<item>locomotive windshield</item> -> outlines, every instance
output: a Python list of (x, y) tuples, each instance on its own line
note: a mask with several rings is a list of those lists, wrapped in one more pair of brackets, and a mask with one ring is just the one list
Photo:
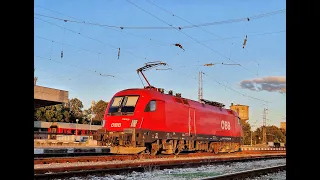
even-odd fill
[(118, 97), (114, 97), (112, 101), (108, 111), (108, 115), (124, 115), (133, 114), (133, 113), (135, 109), (136, 104), (139, 97), (140, 96), (116, 96)]

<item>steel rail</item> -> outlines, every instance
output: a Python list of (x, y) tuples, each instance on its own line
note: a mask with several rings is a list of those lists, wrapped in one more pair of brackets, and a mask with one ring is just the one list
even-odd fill
[[(72, 156), (58, 157), (38, 158), (34, 158), (34, 164), (48, 164), (52, 163), (79, 162), (90, 162), (103, 161), (124, 160), (131, 159), (129, 160), (138, 159), (156, 159), (173, 158), (194, 157), (203, 157), (203, 156), (215, 158), (213, 157), (228, 157), (230, 154), (223, 154), (201, 153), (197, 153), (195, 154), (190, 154), (168, 155), (159, 155), (155, 156), (147, 155), (107, 155), (85, 156), (76, 157)], [(259, 154), (251, 153), (245, 152), (247, 153), (239, 153), (231, 154), (233, 156), (244, 156), (248, 155), (255, 156), (282, 155), (282, 153), (261, 153)]]
[(276, 156), (272, 155), (274, 156), (254, 157), (256, 156), (244, 157), (220, 158), (196, 159), (171, 160), (161, 161), (153, 160), (155, 161), (142, 162), (138, 162), (115, 164), (108, 164), (77, 166), (60, 167), (52, 168), (40, 168), (34, 169), (34, 179), (42, 179), (62, 177), (68, 177), (102, 173), (105, 174), (113, 174), (136, 171), (146, 171), (149, 169), (158, 169), (186, 167), (194, 167), (202, 165), (217, 164), (221, 164), (233, 162), (242, 162), (258, 160), (273, 159), (285, 158), (285, 155), (280, 156)]
[(275, 166), (264, 168), (255, 169), (251, 170), (244, 171), (232, 173), (220, 175), (207, 178), (201, 179), (204, 180), (224, 180), (237, 179), (237, 180), (249, 178), (256, 177), (263, 175), (280, 171), (286, 170), (286, 165), (278, 165), (280, 166)]
[[(34, 159), (40, 158), (44, 158), (63, 157), (73, 157), (90, 156), (105, 156), (116, 155), (108, 152), (79, 152), (69, 153), (63, 152), (59, 153), (51, 152), (53, 153), (35, 154), (34, 155)], [(287, 151), (283, 150), (247, 150), (243, 151), (234, 153), (233, 154), (245, 153), (248, 154), (254, 154), (279, 153), (284, 153)], [(197, 154), (195, 153), (187, 153), (183, 152), (179, 154)], [(219, 154), (223, 154), (225, 153), (221, 153)]]

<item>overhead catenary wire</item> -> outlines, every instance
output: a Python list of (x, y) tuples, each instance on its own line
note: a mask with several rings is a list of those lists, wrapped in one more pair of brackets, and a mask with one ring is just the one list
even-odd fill
[[(261, 99), (251, 96), (244, 94), (224, 84), (218, 81), (213, 78), (212, 78), (202, 71), (200, 72), (218, 84), (224, 87), (226, 88), (224, 89), (229, 89), (245, 97), (256, 100), (264, 102), (262, 103), (264, 107), (266, 104), (268, 107), (268, 103), (272, 103), (269, 101), (268, 101)], [(222, 63), (209, 63), (212, 64), (224, 64)], [(206, 64), (202, 65), (194, 65), (197, 66), (205, 66)], [(191, 78), (196, 80), (196, 78), (195, 77)], [(175, 68), (177, 67), (173, 67), (172, 66), (170, 67)], [(184, 75), (188, 76), (185, 74), (184, 74)], [(232, 64), (227, 64), (230, 65)], [(170, 69), (173, 70), (175, 69)], [(237, 65), (236, 63), (235, 65)]]
[[(87, 21), (84, 21), (78, 18), (71, 16), (46, 8), (36, 5), (34, 6), (36, 6), (47, 10), (53, 12), (75, 19), (79, 20), (79, 24), (80, 23), (88, 24)], [(134, 34), (123, 31), (117, 31), (119, 32), (130, 35), (154, 41), (157, 41), (166, 45), (170, 43), (168, 43), (164, 42), (150, 38)], [(74, 22), (73, 20), (60, 18), (51, 16), (44, 15), (36, 13), (33, 14), (40, 16), (54, 19), (62, 21), (73, 22)], [(243, 38), (243, 36), (239, 37), (228, 37), (224, 38), (220, 37), (219, 39), (203, 40), (201, 40), (201, 42), (205, 42), (221, 40), (227, 40), (237, 38)], [(271, 34), (285, 32), (285, 30), (282, 31), (270, 32), (259, 34), (248, 34), (251, 36), (255, 36)], [(189, 23), (190, 24), (194, 24), (176, 15), (173, 16), (177, 17), (182, 20)], [(202, 28), (200, 28), (206, 32), (211, 33), (211, 34), (216, 36), (219, 37), (218, 35), (214, 34), (213, 33)], [(153, 3), (153, 5), (157, 6), (158, 8), (162, 9), (167, 12), (171, 14), (172, 13), (158, 6)], [(117, 28), (124, 27), (125, 26), (111, 26), (114, 27), (119, 27)], [(270, 12), (265, 14), (276, 14), (278, 13), (274, 13)], [(185, 42), (182, 44), (189, 43), (194, 43), (192, 42)], [(201, 26), (194, 25), (194, 26), (199, 28)], [(279, 10), (281, 12), (286, 10)], [(247, 18), (240, 18), (244, 20)], [(172, 29), (173, 28), (167, 27), (168, 28)], [(112, 30), (116, 30), (111, 28), (110, 28)], [(255, 15), (258, 16), (260, 15)], [(251, 16), (254, 17), (256, 16)], [(92, 22), (91, 24), (93, 24)], [(161, 44), (160, 46), (162, 46)]]
[(192, 79), (196, 80), (198, 79), (194, 76), (191, 76), (184, 73), (178, 72), (177, 70), (173, 69), (177, 67), (173, 67), (167, 64), (168, 68), (163, 68), (159, 69), (161, 68), (157, 68), (154, 70), (167, 70), (172, 71), (178, 74), (182, 74), (183, 75), (191, 78)]
[[(182, 31), (181, 32), (181, 28), (175, 28), (177, 31), (185, 35), (191, 39), (192, 39), (197, 42), (201, 45), (209, 49), (223, 57), (235, 63), (238, 63), (232, 60), (228, 57), (224, 55), (210, 47), (196, 39)], [(126, 0), (126, 1), (143, 11), (157, 19), (162, 22), (166, 24), (171, 27), (172, 27), (174, 26), (170, 24), (153, 14), (137, 5), (129, 0)], [(256, 74), (250, 70), (240, 65), (240, 67), (241, 67), (249, 72), (254, 73), (252, 74), (258, 75)]]
[(43, 79), (52, 79), (50, 78), (63, 79), (70, 80), (76, 78), (76, 79), (78, 78), (82, 78), (81, 76), (85, 75), (83, 74), (78, 74), (74, 76), (69, 77), (63, 76), (61, 76), (61, 74), (51, 72), (47, 70), (41, 69), (43, 68), (38, 68), (36, 69), (44, 72), (45, 72), (45, 73), (54, 75), (54, 76), (46, 78), (40, 78)]
[(229, 89), (243, 96), (253, 99), (264, 102), (264, 104), (270, 103), (270, 101), (268, 101), (261, 99), (251, 96), (249, 96), (240, 92), (236, 90), (234, 90), (234, 89), (219, 82), (213, 78), (212, 78), (206, 74), (207, 73), (202, 72), (203, 74), (214, 81), (220, 85), (224, 86), (224, 87)]
[[(106, 43), (95, 38), (93, 38), (89, 36), (87, 36), (79, 32), (66, 28), (65, 28), (61, 26), (45, 20), (35, 17), (33, 17), (42, 21), (58, 27), (64, 29), (65, 29), (71, 32), (79, 35), (92, 40), (96, 41), (100, 43), (108, 46), (116, 50), (118, 50), (118, 47), (116, 47), (113, 45)], [(132, 55), (133, 56), (137, 57), (138, 58), (146, 60), (147, 58), (139, 56), (131, 52), (126, 50), (122, 50), (122, 51)]]
[(112, 77), (116, 78), (117, 77), (113, 75), (100, 73), (94, 70), (89, 69), (85, 68), (75, 65), (59, 61), (51, 59), (51, 58), (42, 57), (42, 56), (35, 55), (35, 57), (36, 57), (44, 59), (55, 62), (68, 65), (69, 66), (84, 70), (91, 72), (95, 74), (97, 74), (101, 76), (105, 77), (109, 76), (107, 77)]
[[(154, 3), (153, 3), (148, 0), (145, 0), (150, 4), (151, 4), (156, 7), (169, 14), (180, 19), (181, 20), (182, 20), (190, 24), (191, 25), (195, 26), (195, 24), (181, 17), (176, 14), (174, 14), (171, 12), (159, 6)], [(222, 38), (222, 37), (209, 31), (205, 29), (200, 26), (198, 28), (205, 32), (220, 38), (221, 40)], [(229, 60), (231, 55), (231, 50), (232, 46), (230, 49), (230, 53)], [(231, 44), (233, 44), (232, 42)]]
[[(258, 67), (257, 70), (257, 74), (259, 74), (259, 68), (260, 64), (259, 63), (256, 59), (260, 59), (258, 58), (254, 58), (251, 53), (250, 54), (248, 49), (245, 49), (245, 51), (249, 57), (251, 57), (253, 60), (249, 62), (255, 61), (253, 62), (256, 62)], [(274, 34), (271, 32), (267, 33), (257, 34), (259, 35)], [(284, 30), (280, 31), (277, 31), (273, 33), (287, 32)], [(270, 77), (270, 78), (276, 80), (269, 74), (271, 73), (268, 73)], [(251, 36), (253, 36), (252, 34)]]
[[(169, 14), (177, 18), (179, 18), (179, 19), (188, 23), (191, 25), (196, 26), (195, 24), (179, 16), (178, 15), (171, 12), (167, 10), (162, 7), (161, 7), (154, 3), (149, 1), (150, 0), (145, 0), (150, 4), (151, 4), (156, 7)], [(215, 36), (219, 37), (221, 39), (223, 38), (219, 36), (218, 35), (211, 32), (205, 29), (200, 26), (198, 28), (202, 30), (203, 31)]]
[[(280, 87), (279, 89), (279, 93), (283, 95), (284, 97), (286, 93), (285, 94), (284, 89), (285, 88), (287, 87)], [(254, 59), (253, 62), (254, 60), (257, 64), (259, 68), (260, 65), (259, 62), (255, 59), (257, 58), (253, 58), (252, 55), (247, 51), (249, 50), (245, 51), (249, 54), (247, 55)], [(270, 76), (267, 77), (276, 81), (279, 80), (275, 77), (270, 75), (272, 74), (268, 73), (266, 74)], [(257, 73), (259, 73), (258, 71)]]
[(196, 25), (187, 26), (181, 27), (185, 29), (187, 28), (191, 28), (203, 26), (207, 26), (218, 25), (224, 24), (237, 22), (248, 21), (248, 17), (251, 21), (253, 19), (258, 19), (266, 17), (271, 16), (282, 13), (285, 13), (286, 11), (286, 9), (282, 9), (280, 10), (274, 11), (257, 15), (253, 15), (253, 16), (241, 18), (228, 20), (216, 22), (209, 23), (205, 23)]
[[(194, 40), (200, 44), (210, 49), (220, 55), (224, 57), (229, 60), (231, 60), (231, 59), (221, 54), (210, 47), (200, 42), (196, 39), (190, 36), (182, 31), (180, 31), (181, 29), (182, 28), (177, 28), (179, 29), (175, 29), (177, 30), (185, 35)], [(172, 25), (163, 20), (159, 18), (153, 14), (147, 11), (140, 7), (128, 0), (125, 0), (128, 2), (145, 12), (149, 14), (159, 20), (172, 27)], [(253, 72), (249, 70), (239, 64), (239, 66), (243, 67), (245, 69), (250, 72)], [(254, 99), (261, 100), (256, 98), (249, 96), (246, 97), (252, 97), (250, 98)], [(245, 95), (241, 93), (241, 95)], [(235, 63), (237, 62), (232, 61)], [(226, 87), (228, 86), (223, 85)], [(218, 83), (220, 84), (219, 81)], [(233, 90), (232, 87), (231, 89)], [(237, 92), (236, 90), (235, 92)], [(262, 101), (264, 101), (263, 99)], [(266, 100), (265, 102), (267, 102)]]
[(49, 11), (59, 14), (69, 17), (73, 19), (78, 19), (78, 18), (68, 15), (62, 13), (57, 11), (54, 11), (54, 10), (43, 7), (44, 6), (35, 5), (35, 6)]
[[(222, 21), (223, 23), (230, 22), (234, 22), (242, 19), (248, 21), (248, 19), (255, 19), (264, 17), (277, 14), (280, 13), (287, 11), (284, 9), (276, 11), (267, 13), (256, 15), (250, 17), (238, 19), (236, 20)], [(200, 42), (200, 45), (201, 44), (212, 50), (220, 55), (221, 55), (228, 59), (232, 61), (231, 59), (223, 55), (209, 47), (205, 45)], [(192, 24), (192, 23), (180, 17), (176, 16), (177, 17), (189, 23), (190, 25), (191, 23), (193, 27), (200, 27), (202, 26)], [(60, 19), (62, 18), (49, 17), (52, 18), (60, 20), (73, 22), (72, 20)], [(143, 10), (151, 15), (154, 15), (148, 12), (136, 5), (129, 1), (127, 1), (139, 8)], [(256, 74), (250, 70), (242, 66), (240, 66), (249, 72), (254, 73), (252, 74), (259, 75), (257, 74)], [(154, 17), (162, 21), (172, 27), (173, 26), (169, 24), (159, 18), (155, 16)], [(191, 39), (195, 40), (195, 39), (188, 35), (184, 33), (182, 34), (184, 34), (191, 38)], [(167, 12), (172, 14), (171, 12), (167, 11), (163, 8), (161, 9)], [(125, 28), (122, 26), (118, 26), (122, 29)], [(109, 27), (116, 27), (114, 26), (106, 26)], [(160, 8), (160, 7), (154, 4), (152, 5), (154, 5)], [(43, 16), (48, 17), (50, 16), (40, 15)], [(181, 30), (181, 27), (179, 27), (177, 28)], [(199, 42), (200, 41), (196, 40), (197, 43), (199, 43)], [(210, 23), (213, 24), (217, 24), (215, 23)], [(82, 22), (86, 23), (85, 21)], [(232, 62), (236, 63), (235, 61)], [(60, 13), (58, 14), (63, 14), (61, 13)], [(205, 29), (201, 28), (202, 29), (204, 30)], [(48, 8), (47, 10), (49, 10)]]
[[(111, 30), (123, 33), (123, 34), (127, 34), (132, 36), (146, 39), (151, 40), (155, 42), (156, 42), (156, 41), (164, 44), (164, 42), (157, 40), (156, 40), (149, 38), (138, 35), (132, 34), (133, 33), (124, 32), (124, 31), (111, 28), (108, 28)], [(36, 6), (52, 12), (60, 14), (65, 16), (70, 17), (74, 19), (81, 20), (81, 19), (71, 16), (64, 14), (60, 12), (54, 11), (50, 9), (46, 8), (36, 5)], [(140, 58), (143, 58), (141, 57), (140, 57), (136, 55), (136, 56), (133, 53), (126, 51), (130, 54), (136, 57)], [(101, 53), (98, 53), (98, 60), (99, 62), (99, 57)], [(118, 60), (119, 58), (119, 52), (120, 48), (119, 47), (118, 54)], [(68, 22), (64, 20), (63, 22)], [(112, 62), (111, 66), (114, 64)], [(146, 59), (148, 58), (144, 58), (142, 59)], [(131, 60), (130, 63), (132, 62)], [(108, 66), (109, 67), (110, 69), (110, 66)]]
[[(267, 13), (256, 15), (249, 17), (237, 19), (225, 21), (221, 21), (220, 23), (225, 23), (243, 21), (248, 21), (248, 19), (256, 19), (268, 16), (274, 15), (280, 13), (287, 11), (284, 9), (276, 11)], [(200, 27), (203, 25), (195, 25), (188, 21), (176, 15), (175, 16), (187, 22), (193, 26), (191, 27), (199, 27), (204, 30), (204, 29)], [(258, 76), (256, 73), (242, 66), (241, 67), (243, 68), (249, 72), (250, 72)], [(74, 22), (71, 20), (67, 20), (59, 18), (51, 17), (49, 18), (52, 18), (60, 20)], [(224, 56), (223, 55), (209, 47), (205, 45), (206, 47), (214, 51), (220, 55)], [(173, 26), (169, 24), (159, 18), (158, 18), (155, 16), (153, 16), (160, 20), (172, 27)], [(173, 15), (175, 15), (174, 14), (162, 8), (162, 11), (163, 10)], [(223, 57), (227, 58), (229, 60), (233, 61), (235, 64), (236, 62), (225, 56)], [(208, 23), (212, 25), (215, 24), (220, 24), (216, 22), (215, 22), (213, 23)], [(152, 3), (150, 3), (156, 6), (161, 9), (161, 7), (158, 6)], [(124, 27), (122, 26), (118, 26), (122, 29), (124, 29)], [(146, 12), (152, 15), (152, 14), (144, 10)], [(181, 27), (179, 27), (177, 28), (181, 30)], [(200, 43), (198, 42), (200, 41), (196, 40), (197, 43)], [(135, 7), (139, 7), (135, 5), (134, 3)], [(195, 39), (191, 37), (194, 41)], [(110, 27), (112, 26), (108, 26), (106, 27)], [(184, 34), (188, 36), (188, 35), (184, 33)], [(129, 2), (132, 4), (130, 1), (127, 2)], [(86, 23), (85, 21), (82, 22)], [(144, 9), (140, 8), (141, 9), (143, 10)], [(48, 16), (47, 16), (45, 17), (50, 17)], [(206, 26), (208, 24), (207, 22)], [(114, 26), (113, 26), (111, 27), (116, 27)], [(226, 38), (224, 39), (229, 39), (227, 38)], [(60, 14), (62, 14), (61, 12)], [(42, 16), (44, 16), (43, 14)], [(203, 45), (202, 43), (200, 42)]]
[[(238, 94), (243, 96), (247, 98), (253, 99), (259, 101), (261, 101), (263, 106), (269, 105), (267, 104), (272, 102), (268, 101), (262, 99), (247, 95), (236, 90), (218, 81), (213, 78), (212, 78), (202, 71), (201, 72), (210, 79), (217, 83), (218, 84), (224, 87), (226, 88), (224, 89), (229, 89), (237, 93)], [(177, 68), (171, 66), (170, 70), (172, 70), (177, 73), (180, 74), (182, 74), (186, 76), (190, 77), (189, 75), (185, 74), (179, 72), (172, 68)], [(197, 80), (196, 77), (191, 77), (192, 79)], [(203, 65), (195, 65), (198, 66), (205, 66)], [(158, 70), (157, 68), (156, 70)]]
[(238, 63), (234, 64), (227, 63), (223, 62), (217, 62), (215, 63), (206, 63), (204, 64), (190, 65), (174, 66), (173, 67), (171, 66), (173, 68), (180, 68), (195, 67), (208, 66), (223, 65), (234, 65), (238, 66), (242, 65)]
[[(261, 36), (280, 33), (286, 32), (286, 30), (281, 30), (279, 31), (275, 31), (262, 33), (252, 34), (247, 34), (251, 37), (256, 36)], [(227, 37), (219, 39), (215, 39), (201, 40), (201, 42), (219, 41), (224, 40), (235, 39), (239, 38), (243, 38), (243, 36), (236, 36), (232, 37)], [(189, 42), (183, 42), (184, 44), (193, 43), (195, 42), (191, 42), (191, 41)]]
[[(178, 32), (180, 32), (190, 38), (204, 46), (210, 49), (220, 55), (226, 58), (228, 58), (217, 51), (206, 45), (202, 43), (196, 39), (187, 34), (182, 31), (180, 31), (182, 29), (178, 27), (179, 28), (175, 27), (177, 28), (173, 28), (179, 31)], [(136, 7), (150, 15), (166, 24), (171, 27), (172, 27), (174, 26), (161, 19), (155, 15), (147, 11), (139, 6), (128, 0), (125, 0), (130, 3)], [(176, 45), (175, 43), (174, 45)]]
[[(244, 37), (242, 36), (234, 36), (232, 37), (227, 37), (214, 39), (202, 40), (198, 40), (203, 43), (214, 41), (221, 41), (233, 39), (239, 39)], [(279, 30), (281, 31), (276, 31), (261, 33), (251, 34), (247, 34), (251, 37), (258, 36), (262, 36), (275, 34), (282, 33), (286, 32), (286, 30)], [(181, 44), (190, 44), (197, 43), (199, 42), (191, 41), (183, 41), (185, 42), (181, 42)], [(162, 47), (167, 46), (172, 44), (165, 44), (163, 45), (157, 45), (157, 47)], [(133, 47), (136, 48), (141, 48), (150, 47), (150, 45), (146, 45), (148, 46)], [(132, 49), (134, 48), (129, 48)], [(231, 55), (231, 52), (230, 53)]]
[[(37, 68), (37, 70), (38, 70), (42, 71), (46, 73), (56, 75), (52, 77), (46, 78), (40, 78), (40, 80), (44, 79), (48, 79), (53, 78), (61, 80), (62, 79), (67, 79), (65, 80), (69, 81), (73, 79), (76, 79), (82, 76), (84, 74), (79, 74), (75, 76), (69, 77), (65, 77), (59, 76), (61, 77), (57, 76), (59, 77), (55, 76), (58, 75), (60, 74), (50, 72), (46, 70)], [(107, 89), (94, 84), (94, 85), (87, 86), (90, 87), (98, 87), (106, 91), (107, 91)], [(70, 89), (75, 92), (79, 92), (79, 91), (74, 89), (70, 87), (67, 88)]]
[[(63, 57), (64, 51), (64, 47), (62, 43), (61, 45), (62, 46), (61, 49), (61, 60)], [(62, 39), (63, 43), (65, 38), (65, 34), (66, 32), (65, 31), (67, 30), (63, 29)]]
[(35, 35), (36, 38), (42, 39), (53, 42), (54, 43), (61, 44), (72, 47), (77, 49), (86, 51), (91, 52), (97, 54), (101, 54), (101, 52), (91, 50), (79, 47), (65, 43), (57, 41), (43, 37)]
[(79, 47), (65, 43), (57, 41), (43, 37), (35, 35), (36, 38), (42, 39), (48, 41), (52, 42), (51, 43), (50, 54), (50, 58), (51, 60), (51, 55), (52, 43), (62, 44), (67, 46), (75, 48), (75, 49), (87, 51), (92, 53), (97, 54), (98, 60), (99, 63), (99, 58), (101, 54), (101, 52), (91, 50), (80, 47)]
[(51, 41), (50, 46), (50, 59), (51, 61), (52, 53), (52, 45), (53, 41)]
[(65, 19), (51, 16), (44, 15), (36, 13), (34, 13), (34, 15), (41, 16), (58, 20), (76, 23), (79, 23), (91, 25), (100, 26), (112, 28), (123, 29), (139, 29), (144, 30), (142, 29), (148, 30), (155, 29), (153, 30), (160, 29), (158, 30), (169, 29), (177, 29), (182, 30), (180, 29), (196, 28), (206, 26), (220, 25), (224, 24), (233, 23), (237, 22), (248, 21), (248, 18), (250, 18), (250, 20), (263, 18), (266, 17), (286, 12), (286, 9), (282, 9), (280, 10), (274, 11), (266, 13), (255, 15), (248, 17), (240, 18), (236, 19), (226, 20), (221, 21), (198, 24), (197, 24), (186, 26), (175, 26), (165, 27), (153, 26), (155, 27), (149, 26), (129, 26), (113, 25), (109, 25), (105, 24), (95, 23), (84, 21), (78, 21), (69, 19)]
[[(214, 39), (202, 40), (198, 40), (203, 43), (214, 41), (221, 41), (233, 39), (243, 38), (243, 36), (235, 36), (231, 37), (227, 37)], [(259, 36), (263, 36), (268, 35), (282, 33), (287, 31), (285, 30), (281, 30), (279, 31), (267, 32), (263, 33), (249, 34), (247, 34), (251, 36), (249, 37)], [(150, 45), (145, 45), (147, 46), (136, 46), (132, 48), (128, 48), (126, 49), (130, 49), (143, 48), (150, 47)], [(181, 44), (191, 44), (196, 43), (198, 42), (192, 41), (183, 41), (185, 42), (181, 42)], [(158, 47), (170, 46), (173, 44), (165, 44), (163, 45), (155, 45)], [(231, 44), (233, 44), (232, 42)], [(231, 52), (230, 53), (231, 55)]]
[[(85, 35), (79, 32), (69, 29), (59, 25), (53, 23), (36, 17), (33, 17), (39, 20), (47, 23), (54, 26), (58, 27), (62, 29), (67, 30), (71, 32), (86, 38), (93, 40), (108, 46), (112, 48), (117, 49), (115, 46), (105, 43), (99, 40)], [(62, 51), (61, 53), (63, 53)]]
[(99, 40), (85, 35), (79, 32), (69, 29), (59, 25), (53, 23), (36, 17), (33, 18), (35, 18), (42, 21), (58, 27), (69, 31), (71, 32), (87, 38), (101, 43), (115, 49), (116, 49), (118, 48), (114, 46), (107, 43), (105, 43)]
[[(169, 44), (165, 42), (164, 42), (160, 40), (154, 39), (152, 38), (139, 35), (130, 33), (122, 30), (122, 29), (119, 28), (119, 29), (114, 28), (106, 26), (102, 26), (104, 27), (114, 31), (129, 35), (134, 37), (138, 37), (139, 38), (148, 40), (156, 42), (163, 44)], [(56, 13), (69, 17), (73, 19), (79, 20), (79, 21), (84, 23), (82, 24), (87, 24), (86, 21), (80, 19), (72, 16), (67, 15), (63, 13), (59, 12), (46, 8), (45, 8), (41, 6), (35, 5), (36, 6), (52, 12)], [(49, 16), (38, 14), (37, 15), (44, 17), (51, 18), (64, 21), (67, 20), (67, 22), (74, 22), (71, 20), (65, 19)]]

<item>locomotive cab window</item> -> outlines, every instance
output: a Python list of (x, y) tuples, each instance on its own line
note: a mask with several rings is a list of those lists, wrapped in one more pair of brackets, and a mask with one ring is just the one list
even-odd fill
[(156, 101), (154, 100), (152, 100), (146, 105), (145, 112), (151, 112), (156, 111)]
[(128, 96), (122, 96), (114, 97), (114, 98), (111, 103), (108, 113), (111, 115), (120, 115), (131, 114), (134, 112), (139, 96), (130, 95)]

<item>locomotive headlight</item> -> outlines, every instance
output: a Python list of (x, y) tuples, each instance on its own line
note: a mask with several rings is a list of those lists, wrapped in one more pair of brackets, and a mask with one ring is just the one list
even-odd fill
[(133, 119), (131, 122), (131, 127), (136, 127), (138, 120), (137, 119)]

